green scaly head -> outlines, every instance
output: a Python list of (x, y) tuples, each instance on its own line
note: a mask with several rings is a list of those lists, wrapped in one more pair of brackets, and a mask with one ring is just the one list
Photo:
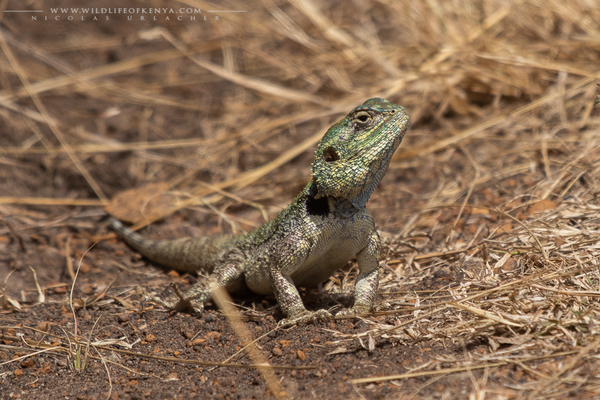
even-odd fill
[(316, 185), (316, 199), (328, 196), (348, 200), (358, 209), (363, 208), (386, 171), (393, 153), (399, 145), (408, 127), (409, 118), (403, 107), (380, 98), (372, 98), (352, 110), (347, 116), (331, 127), (319, 143), (312, 166), (313, 170), (313, 181)]

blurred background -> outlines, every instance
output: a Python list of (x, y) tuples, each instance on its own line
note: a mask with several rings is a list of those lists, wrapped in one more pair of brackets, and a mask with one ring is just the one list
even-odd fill
[[(532, 172), (538, 193), (547, 198), (580, 172), (564, 158), (556, 162), (555, 156), (578, 157), (581, 143), (587, 150), (597, 139), (598, 114), (592, 113), (600, 58), (599, 9), (596, 1), (305, 1), (221, 2), (217, 4), (202, 1), (88, 2), (84, 8), (72, 2), (2, 1), (2, 46), (0, 79), (1, 157), (0, 196), (79, 199), (106, 205), (119, 191), (162, 181), (161, 191), (179, 191), (179, 198), (205, 196), (215, 190), (198, 184), (202, 181), (245, 198), (281, 209), (311, 177), (309, 168), (316, 142), (332, 123), (369, 97), (383, 97), (404, 106), (411, 118), (411, 127), (382, 186), (399, 183), (387, 202), (374, 205), (400, 211), (409, 202), (427, 200), (430, 205), (455, 202), (471, 189), (494, 185), (517, 173)], [(406, 222), (401, 212), (388, 215), (389, 230), (397, 230)], [(2, 213), (11, 215), (17, 208), (4, 198)], [(529, 189), (527, 185), (509, 190), (521, 193)], [(6, 12), (25, 8), (42, 12)]]

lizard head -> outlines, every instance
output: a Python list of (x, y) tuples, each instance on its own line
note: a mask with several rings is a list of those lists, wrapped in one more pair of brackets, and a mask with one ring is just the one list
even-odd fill
[(379, 98), (372, 98), (352, 110), (348, 115), (330, 128), (319, 143), (312, 166), (313, 170), (313, 181), (316, 185), (315, 198), (330, 196), (335, 198), (348, 200), (357, 208), (363, 208), (386, 171), (393, 153), (399, 145), (408, 127), (409, 118), (403, 107)]

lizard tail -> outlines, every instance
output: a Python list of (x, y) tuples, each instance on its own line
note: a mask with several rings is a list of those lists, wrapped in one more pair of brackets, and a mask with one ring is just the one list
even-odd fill
[(227, 236), (213, 237), (204, 236), (194, 237), (188, 237), (172, 240), (153, 240), (145, 237), (133, 231), (124, 225), (117, 219), (111, 217), (110, 222), (112, 227), (121, 238), (130, 246), (150, 260), (165, 266), (184, 272), (194, 273), (200, 270), (211, 272), (223, 245), (231, 238)]

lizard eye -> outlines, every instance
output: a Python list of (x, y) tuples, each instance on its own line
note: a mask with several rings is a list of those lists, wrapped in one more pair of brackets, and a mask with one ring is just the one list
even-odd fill
[(360, 111), (355, 114), (354, 119), (355, 123), (361, 126), (365, 126), (370, 124), (372, 122), (372, 118), (370, 114), (368, 112), (364, 111)]
[(323, 160), (326, 162), (331, 162), (339, 160), (339, 157), (336, 151), (332, 147), (328, 147), (325, 151), (323, 155)]

